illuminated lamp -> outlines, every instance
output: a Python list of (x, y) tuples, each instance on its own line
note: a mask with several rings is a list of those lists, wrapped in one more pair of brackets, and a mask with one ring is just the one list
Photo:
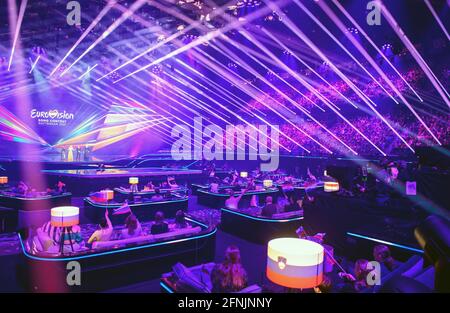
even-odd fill
[(129, 180), (129, 184), (132, 185), (137, 185), (139, 182), (139, 178), (137, 177), (130, 177)]
[(71, 227), (79, 224), (79, 209), (78, 207), (70, 206), (64, 206), (60, 207), (56, 207), (51, 209), (51, 225), (55, 227)]
[(324, 191), (327, 192), (334, 192), (339, 191), (339, 183), (337, 182), (325, 182), (324, 185)]
[(247, 178), (248, 176), (248, 172), (240, 172), (240, 177), (243, 178)]
[(129, 179), (130, 187), (130, 191), (133, 192), (138, 192), (138, 188), (139, 178), (137, 177), (130, 177)]
[(112, 190), (102, 190), (101, 192), (100, 190), (101, 197), (103, 200), (108, 201), (113, 199), (114, 197), (114, 191)]
[(295, 238), (279, 238), (269, 241), (268, 246), (268, 251), (266, 275), (269, 280), (279, 285), (290, 288), (300, 289), (313, 288), (321, 284), (323, 279), (324, 248), (318, 243), (307, 240)]
[(266, 188), (271, 188), (273, 185), (273, 181), (269, 179), (265, 179), (267, 180), (263, 180), (263, 186)]
[(73, 253), (74, 250), (72, 241), (73, 235), (72, 231), (72, 227), (79, 224), (79, 208), (72, 206), (63, 206), (61, 207), (56, 207), (51, 209), (51, 224), (53, 227), (57, 227), (61, 229), (60, 236), (60, 253), (64, 255), (64, 243), (66, 239), (65, 237), (66, 233), (69, 235), (69, 242)]
[(4, 176), (1, 176), (0, 179), (0, 184), (7, 184), (8, 182), (8, 177)]

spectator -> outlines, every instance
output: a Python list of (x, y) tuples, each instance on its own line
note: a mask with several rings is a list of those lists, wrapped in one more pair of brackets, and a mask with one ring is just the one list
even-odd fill
[(355, 277), (351, 274), (347, 273), (339, 273), (339, 276), (344, 279), (344, 283), (339, 286), (339, 292), (359, 292), (369, 287), (367, 280), (368, 275), (370, 272), (369, 266), (368, 268), (369, 261), (362, 259), (358, 259), (355, 264), (355, 270), (354, 268)]
[(381, 266), (381, 275), (383, 275), (383, 272), (392, 272), (397, 266), (398, 268), (398, 263), (391, 255), (391, 253), (388, 247), (384, 245), (376, 245), (373, 250), (373, 254), (375, 261), (379, 262)]
[(271, 218), (273, 214), (276, 214), (277, 212), (277, 207), (274, 203), (273, 205), (273, 199), (271, 196), (267, 196), (266, 199), (265, 205), (262, 209), (261, 215), (265, 217)]
[(213, 287), (212, 291), (221, 293), (236, 292), (240, 291), (247, 286), (248, 282), (247, 274), (244, 268), (241, 263), (240, 251), (237, 247), (232, 245), (227, 248), (225, 255), (225, 260), (220, 264), (216, 264), (211, 273), (211, 279)]
[(124, 239), (136, 237), (142, 235), (142, 228), (140, 223), (134, 214), (131, 214), (126, 218), (125, 223), (125, 228), (122, 230), (121, 234), (121, 238)]
[(151, 227), (151, 234), (160, 234), (168, 232), (169, 230), (168, 224), (165, 221), (164, 215), (163, 212), (159, 211), (157, 212), (156, 212), (153, 225)]
[(187, 223), (185, 218), (185, 214), (184, 211), (180, 210), (179, 209), (176, 213), (175, 220), (175, 228), (180, 229), (185, 228), (187, 227)]
[(109, 213), (107, 208), (105, 211), (105, 216), (101, 221), (99, 225), (99, 229), (94, 232), (91, 236), (88, 241), (88, 244), (91, 244), (96, 241), (109, 241), (113, 232), (113, 227), (111, 222), (109, 218)]
[(157, 201), (162, 201), (164, 198), (162, 194), (161, 195), (161, 190), (159, 188), (155, 188), (155, 193), (151, 198), (151, 200), (156, 202)]
[(248, 190), (244, 189), (241, 193), (240, 195), (236, 196), (235, 195), (234, 191), (229, 191), (229, 193), (230, 197), (225, 201), (225, 206), (226, 208), (235, 210), (238, 209), (239, 203), (242, 197), (245, 193)]

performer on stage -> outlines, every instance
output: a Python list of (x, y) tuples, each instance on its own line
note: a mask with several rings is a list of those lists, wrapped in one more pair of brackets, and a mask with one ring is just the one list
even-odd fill
[(63, 146), (61, 149), (61, 161), (65, 161), (66, 159), (66, 150)]
[(69, 162), (73, 162), (74, 158), (73, 159), (73, 154), (74, 150), (72, 146), (69, 146), (68, 150), (67, 161)]

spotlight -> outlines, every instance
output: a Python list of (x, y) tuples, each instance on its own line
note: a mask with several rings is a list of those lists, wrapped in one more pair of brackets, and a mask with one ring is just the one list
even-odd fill
[(154, 65), (151, 70), (153, 74), (154, 73), (156, 75), (158, 75), (162, 73), (163, 71), (163, 69), (161, 65), (159, 64), (155, 65)]
[(359, 33), (358, 29), (357, 29), (353, 27), (349, 27), (348, 29), (347, 27), (347, 31), (350, 33), (355, 34), (355, 35)]
[(45, 55), (47, 54), (45, 49), (39, 46), (34, 46), (32, 49), (32, 53), (38, 55)]

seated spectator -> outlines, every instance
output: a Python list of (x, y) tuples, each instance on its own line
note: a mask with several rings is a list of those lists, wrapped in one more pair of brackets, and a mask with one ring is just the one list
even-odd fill
[(235, 192), (231, 190), (229, 193), (230, 197), (225, 201), (225, 208), (232, 209), (234, 210), (238, 209), (239, 203), (242, 197), (245, 193), (247, 190), (245, 189), (243, 190), (242, 190), (241, 194), (237, 196)]
[(131, 214), (126, 218), (125, 223), (125, 227), (127, 227), (123, 229), (121, 233), (121, 238), (124, 239), (136, 237), (142, 235), (142, 228), (140, 223), (137, 218), (134, 214)]
[(274, 203), (273, 205), (273, 199), (271, 196), (267, 196), (266, 199), (266, 201), (264, 206), (262, 209), (261, 214), (262, 216), (271, 218), (273, 214), (276, 214), (277, 212), (277, 207)]
[(167, 182), (170, 188), (173, 189), (177, 188), (179, 187), (177, 183), (176, 182), (174, 177), (168, 177)]
[(381, 276), (385, 273), (391, 272), (396, 268), (397, 268), (399, 264), (398, 263), (391, 255), (391, 253), (388, 247), (384, 245), (378, 245), (374, 247), (373, 252), (374, 260), (380, 263), (381, 269)]
[(254, 190), (256, 189), (256, 185), (254, 179), (250, 179), (252, 178), (248, 179), (247, 184), (247, 189), (250, 190)]
[(251, 196), (249, 207), (252, 208), (257, 208), (258, 206), (258, 199), (257, 195), (252, 195), (252, 198)]
[(187, 227), (187, 223), (185, 218), (185, 214), (184, 211), (180, 210), (179, 209), (176, 213), (175, 220), (175, 228), (180, 229), (185, 228)]
[(61, 194), (66, 192), (66, 183), (65, 185), (62, 181), (58, 181), (58, 182), (56, 186), (56, 191)]
[(296, 231), (296, 233), (300, 239), (303, 239), (311, 241), (318, 243), (322, 245), (324, 240), (324, 238), (326, 235), (326, 233), (316, 233), (316, 234), (312, 236), (308, 235), (306, 231), (303, 226), (300, 226)]
[(164, 221), (164, 216), (163, 212), (159, 211), (157, 213), (156, 211), (154, 222), (152, 226), (151, 227), (151, 234), (160, 234), (168, 232), (169, 230), (168, 224)]
[(20, 181), (16, 189), (17, 190), (16, 192), (21, 195), (26, 195), (29, 191), (30, 188), (29, 188), (27, 184), (22, 181)]
[(302, 201), (301, 200), (297, 200), (296, 196), (294, 194), (290, 194), (292, 195), (289, 195), (289, 203), (284, 207), (284, 211), (287, 212), (297, 211), (302, 210), (300, 203), (302, 203)]
[(162, 189), (168, 189), (169, 187), (168, 183), (164, 181), (165, 182), (161, 182), (160, 187)]
[(281, 186), (279, 189), (281, 194), (278, 198), (277, 200), (277, 204), (278, 212), (283, 212), (285, 211), (285, 207), (290, 204), (289, 201), (288, 197), (284, 191), (283, 190)]
[(370, 272), (368, 265), (370, 262), (364, 259), (360, 259), (356, 261), (354, 270), (355, 276), (351, 274), (347, 273), (339, 273), (339, 276), (344, 279), (344, 283), (339, 286), (339, 292), (359, 292), (369, 287), (367, 280), (367, 277)]
[(307, 175), (308, 181), (315, 182), (317, 181), (317, 179), (312, 173), (309, 168), (308, 166), (307, 171)]
[(153, 181), (149, 181), (145, 187), (144, 186), (144, 190), (154, 190), (155, 188), (155, 187), (152, 182)]
[(164, 198), (159, 188), (155, 188), (155, 193), (151, 198), (152, 201), (162, 201)]
[(109, 213), (107, 208), (105, 211), (105, 216), (101, 221), (99, 225), (99, 229), (94, 232), (91, 236), (88, 241), (88, 244), (91, 244), (96, 241), (109, 241), (113, 232), (113, 227), (111, 222), (109, 218)]
[(316, 293), (331, 293), (332, 291), (332, 281), (326, 274), (325, 276), (324, 274), (322, 283), (316, 287), (314, 287), (315, 294)]
[(56, 227), (52, 225), (51, 221), (48, 221), (41, 227), (37, 229), (37, 232), (42, 232), (46, 234), (53, 242), (53, 244), (56, 244), (58, 242), (59, 242), (61, 232), (61, 228), (60, 227)]
[(214, 193), (218, 193), (219, 189), (219, 184), (216, 182), (212, 182), (210, 185), (210, 192)]
[(216, 264), (213, 269), (211, 273), (211, 281), (213, 286), (212, 291), (221, 293), (232, 292), (237, 292), (247, 287), (248, 281), (247, 274), (241, 263), (240, 250), (235, 246), (229, 246), (226, 251), (225, 260), (220, 264)]

